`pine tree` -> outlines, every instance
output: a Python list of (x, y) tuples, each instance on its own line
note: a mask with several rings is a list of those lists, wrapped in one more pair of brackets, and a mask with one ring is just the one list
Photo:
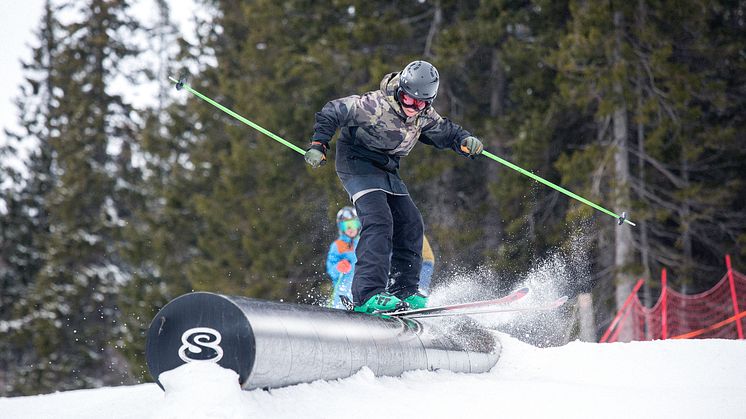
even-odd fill
[[(620, 215), (622, 211), (630, 211), (632, 178), (630, 161), (631, 137), (630, 108), (637, 102), (634, 98), (635, 89), (631, 82), (635, 59), (630, 45), (631, 27), (635, 14), (633, 5), (614, 2), (602, 3), (574, 2), (570, 4), (573, 17), (571, 29), (562, 41), (557, 55), (561, 77), (560, 81), (564, 96), (594, 115), (595, 137), (588, 137), (584, 150), (561, 162), (561, 170), (570, 181), (592, 186), (591, 195), (613, 203), (612, 210)], [(607, 224), (597, 224), (597, 234), (600, 269), (614, 269), (616, 306), (620, 307), (631, 291), (634, 280), (631, 270), (636, 261), (635, 248), (630, 227), (623, 225), (612, 228)], [(578, 176), (574, 166), (593, 162), (589, 172), (597, 173), (590, 183)]]
[(168, 1), (157, 0), (158, 19), (147, 29), (150, 35), (150, 49), (156, 52), (155, 61), (150, 67), (158, 71), (148, 71), (148, 79), (159, 86), (157, 103), (141, 113), (145, 122), (137, 137), (139, 158), (144, 161), (140, 179), (134, 179), (139, 185), (138, 206), (134, 208), (128, 223), (123, 232), (123, 255), (127, 263), (133, 267), (132, 278), (121, 291), (118, 297), (119, 308), (123, 314), (119, 337), (122, 343), (122, 353), (128, 358), (133, 376), (140, 382), (149, 380), (145, 358), (145, 336), (151, 320), (162, 306), (170, 300), (192, 289), (183, 269), (194, 254), (197, 230), (195, 220), (182, 205), (188, 202), (192, 191), (185, 188), (184, 174), (189, 172), (187, 152), (191, 134), (191, 123), (183, 106), (173, 100), (177, 95), (167, 76), (179, 77), (178, 64), (194, 63), (194, 57), (185, 57), (189, 47), (172, 21)]
[[(7, 149), (3, 160), (23, 162), (25, 167), (20, 171), (9, 166), (3, 170), (12, 179), (6, 183), (4, 178), (1, 182), (12, 186), (3, 191), (6, 211), (0, 215), (0, 327), (5, 337), (0, 344), (0, 364), (5, 378), (0, 377), (0, 394), (15, 394), (18, 390), (21, 373), (31, 361), (32, 344), (21, 335), (28, 327), (29, 317), (26, 308), (38, 275), (44, 264), (49, 234), (48, 216), (45, 209), (47, 197), (54, 183), (52, 168), (52, 150), (49, 143), (50, 135), (56, 127), (56, 122), (50, 113), (56, 73), (53, 64), (59, 50), (59, 37), (60, 23), (56, 20), (51, 2), (46, 1), (38, 35), (39, 45), (33, 49), (32, 62), (22, 64), (26, 76), (16, 103), (19, 109), (21, 132), (7, 132), (8, 136), (18, 145)], [(18, 151), (19, 147), (29, 149), (30, 154), (25, 161)]]
[[(723, 269), (722, 262), (723, 254), (732, 248), (744, 217), (733, 211), (740, 199), (742, 187), (735, 173), (744, 153), (737, 133), (743, 121), (732, 112), (740, 100), (733, 92), (743, 88), (743, 81), (735, 76), (743, 65), (743, 58), (736, 55), (737, 45), (744, 40), (741, 32), (732, 30), (740, 24), (730, 14), (745, 10), (743, 5), (693, 1), (676, 7), (662, 6), (647, 13), (648, 19), (656, 23), (657, 31), (672, 41), (663, 54), (651, 54), (649, 46), (656, 43), (650, 37), (642, 39), (641, 46), (646, 67), (656, 78), (644, 88), (648, 98), (648, 109), (657, 110), (656, 114), (650, 112), (646, 120), (657, 122), (647, 129), (651, 134), (643, 158), (648, 171), (658, 174), (644, 199), (652, 209), (658, 207), (656, 222), (651, 225), (652, 246), (651, 255), (655, 264), (670, 266), (673, 270), (673, 284), (683, 291), (698, 292), (708, 288), (718, 280)], [(669, 16), (673, 16), (680, 25), (671, 25), (666, 22)]]
[[(567, 12), (565, 2), (540, 2), (524, 3), (490, 1), (459, 7), (446, 8), (443, 33), (435, 50), (443, 56), (446, 63), (443, 80), (451, 111), (458, 116), (460, 122), (484, 140), (486, 149), (518, 164), (548, 179), (560, 183), (559, 174), (552, 165), (564, 147), (566, 132), (581, 127), (584, 121), (556, 100), (555, 72), (547, 58), (556, 47), (557, 40), (564, 29)], [(459, 167), (456, 178), (462, 182), (452, 188), (463, 192), (464, 202), (459, 203), (459, 209), (470, 209), (458, 217), (459, 221), (448, 235), (447, 243), (465, 232), (472, 231), (452, 252), (460, 252), (466, 249), (475, 256), (469, 265), (489, 263), (497, 272), (503, 286), (509, 286), (546, 254), (561, 244), (568, 234), (566, 225), (553, 221), (564, 214), (567, 201), (564, 196), (496, 163), (480, 160)]]
[[(33, 282), (41, 264), (44, 244), (44, 235), (49, 231), (43, 201), (52, 184), (51, 162), (52, 154), (47, 140), (55, 124), (48, 116), (53, 84), (53, 69), (51, 63), (57, 50), (56, 32), (60, 24), (54, 19), (51, 3), (46, 1), (39, 37), (41, 45), (33, 49), (33, 61), (22, 65), (27, 75), (16, 103), (19, 109), (21, 133), (7, 132), (8, 137), (17, 145), (5, 147), (3, 160), (21, 162), (26, 166), (20, 170), (9, 165), (3, 170), (9, 179), (3, 179), (2, 184), (12, 185), (6, 192), (7, 221), (4, 226), (3, 252), (7, 255), (4, 259), (13, 272), (4, 275), (4, 283), (15, 282), (23, 290)], [(0, 306), (6, 309), (23, 296), (23, 292), (3, 292), (2, 296), (7, 299)], [(29, 155), (25, 162), (18, 148), (30, 148)]]
[[(602, 260), (598, 270), (614, 265), (618, 276), (616, 298), (618, 307), (630, 292), (632, 274), (650, 275), (665, 266), (676, 272), (672, 284), (683, 292), (701, 291), (711, 286), (722, 270), (722, 254), (736, 234), (739, 216), (732, 212), (741, 186), (733, 178), (727, 153), (737, 157), (742, 151), (734, 145), (733, 122), (722, 124), (732, 108), (727, 102), (725, 85), (735, 79), (712, 71), (727, 48), (722, 48), (724, 40), (712, 35), (722, 29), (714, 22), (722, 23), (724, 7), (696, 1), (675, 3), (572, 2), (573, 25), (556, 55), (563, 97), (594, 115), (599, 142), (586, 137), (584, 150), (568, 154), (559, 164), (567, 182), (578, 182), (588, 188), (594, 185), (578, 176), (577, 165), (593, 164), (592, 171), (601, 175), (594, 180), (602, 197), (614, 200), (616, 213), (624, 207), (633, 209), (633, 218), (642, 221), (636, 229), (615, 229), (617, 241), (611, 248), (609, 227), (598, 229), (598, 255), (617, 253), (614, 261)], [(619, 232), (632, 233), (620, 242)], [(723, 232), (726, 224), (730, 225), (730, 234)], [(740, 61), (730, 54), (733, 64)], [(654, 298), (648, 289), (648, 301)]]
[(116, 299), (119, 289), (129, 280), (131, 273), (120, 252), (121, 231), (135, 203), (137, 172), (132, 168), (131, 155), (134, 125), (130, 118), (132, 109), (119, 95), (112, 93), (109, 84), (120, 73), (117, 67), (123, 59), (137, 53), (121, 37), (137, 26), (127, 15), (128, 2), (91, 0), (77, 9), (80, 20), (61, 26), (58, 52), (51, 63), (53, 69), (51, 107), (44, 113), (55, 125), (46, 138), (51, 151), (54, 184), (43, 203), (50, 230), (46, 243), (45, 262), (30, 292), (30, 298), (17, 311), (28, 320), (23, 329), (18, 331), (18, 338), (33, 344), (16, 388), (20, 392), (70, 389), (129, 381), (127, 367), (118, 351), (117, 332), (120, 315)]

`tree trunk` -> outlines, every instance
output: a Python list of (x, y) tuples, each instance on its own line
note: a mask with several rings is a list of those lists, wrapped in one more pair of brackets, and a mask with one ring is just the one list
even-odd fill
[(582, 341), (589, 342), (597, 342), (596, 334), (595, 319), (594, 321), (592, 294), (590, 293), (580, 293), (577, 298), (578, 306), (579, 334), (578, 338)]
[(505, 80), (505, 74), (500, 52), (500, 49), (496, 47), (492, 52), (491, 69), (490, 73), (491, 77), (490, 83), (491, 87), (490, 104), (490, 116), (494, 118), (503, 114), (504, 110)]
[(434, 5), (433, 19), (426, 39), (425, 47), (423, 53), (423, 57), (430, 59), (434, 58), (432, 51), (432, 46), (435, 38), (440, 30), (443, 20), (443, 14), (442, 7), (440, 1), (436, 1)]
[[(619, 214), (629, 210), (630, 202), (629, 180), (628, 135), (628, 124), (627, 109), (624, 98), (622, 80), (614, 80), (614, 88), (615, 100), (619, 103), (612, 114), (613, 128), (613, 136), (615, 151), (614, 157), (615, 165), (615, 180), (613, 184), (613, 191), (615, 212)], [(634, 278), (626, 271), (633, 258), (633, 242), (630, 227), (625, 224), (616, 226), (615, 237), (615, 255), (616, 289), (615, 298), (618, 310), (621, 307), (633, 288)], [(614, 21), (616, 42), (614, 54), (615, 65), (622, 60), (621, 54), (622, 32), (622, 13), (618, 11), (614, 13)], [(627, 320), (620, 325), (619, 341), (630, 341), (633, 336), (632, 316)]]
[[(682, 280), (682, 287), (691, 283), (693, 272), (693, 252), (691, 226), (691, 209), (688, 198), (684, 198), (681, 207), (679, 214), (680, 218), (681, 239), (681, 248), (683, 255), (682, 265), (680, 268), (680, 272)], [(681, 177), (683, 181), (685, 190), (690, 187), (689, 163), (684, 155), (685, 151), (682, 151), (681, 162)]]
[[(637, 151), (638, 179), (637, 179), (639, 191), (638, 196), (641, 201), (644, 201), (644, 192), (646, 188), (645, 171), (645, 127), (643, 122), (644, 92), (643, 86), (644, 80), (641, 64), (636, 64), (636, 79), (637, 119)], [(645, 280), (643, 287), (643, 296), (644, 304), (648, 307), (652, 307), (652, 291), (650, 285), (651, 281), (650, 254), (650, 247), (646, 217), (640, 217), (638, 224), (640, 257), (642, 265), (642, 276)], [(639, 1), (638, 31), (642, 31), (644, 22), (644, 3)]]
[[(679, 272), (679, 277), (681, 278), (680, 287), (680, 292), (686, 295), (689, 291), (688, 286), (693, 283), (693, 253), (691, 227), (691, 209), (688, 198), (683, 198), (682, 207), (680, 213), (681, 237), (681, 246), (683, 254), (683, 260)], [(689, 170), (689, 164), (685, 156), (685, 151), (682, 151), (681, 162), (682, 178), (684, 182), (684, 188), (688, 189), (690, 185)], [(682, 316), (681, 323), (682, 330), (690, 330), (686, 316)], [(681, 309), (687, 311), (687, 300), (683, 299)]]

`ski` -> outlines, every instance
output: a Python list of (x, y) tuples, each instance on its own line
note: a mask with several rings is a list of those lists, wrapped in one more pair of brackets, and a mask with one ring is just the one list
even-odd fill
[[(522, 312), (531, 312), (546, 311), (558, 308), (564, 304), (568, 300), (568, 296), (563, 296), (552, 302), (545, 304), (541, 304), (532, 306), (516, 307), (490, 307), (490, 305), (483, 306), (482, 309), (469, 311), (441, 311), (432, 313), (412, 314), (401, 316), (398, 317), (411, 318), (419, 318), (442, 317), (468, 315), (490, 314), (499, 313)], [(392, 314), (386, 314), (390, 316)]]
[(518, 300), (526, 296), (529, 292), (529, 288), (525, 287), (514, 291), (503, 297), (496, 299), (456, 304), (444, 305), (411, 310), (377, 313), (392, 317), (404, 317), (424, 315), (451, 311), (456, 310), (470, 309), (484, 307), (507, 304)]

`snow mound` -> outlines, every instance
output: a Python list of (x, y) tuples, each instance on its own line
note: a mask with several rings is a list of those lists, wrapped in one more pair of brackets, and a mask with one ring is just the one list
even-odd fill
[(190, 418), (221, 419), (240, 419), (252, 417), (252, 408), (239, 384), (238, 374), (232, 370), (223, 368), (213, 362), (191, 362), (161, 374), (160, 381), (165, 391), (165, 398), (153, 414), (152, 419), (177, 419)]

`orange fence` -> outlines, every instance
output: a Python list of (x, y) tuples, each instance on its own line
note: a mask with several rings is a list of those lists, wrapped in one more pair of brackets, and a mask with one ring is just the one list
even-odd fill
[(655, 305), (649, 308), (644, 306), (639, 299), (637, 294), (644, 281), (639, 280), (602, 337), (600, 342), (617, 342), (621, 330), (631, 322), (632, 340), (711, 338), (744, 339), (743, 323), (746, 312), (741, 312), (741, 308), (746, 306), (746, 276), (732, 269), (730, 256), (726, 255), (726, 272), (720, 281), (707, 291), (693, 295), (682, 294), (668, 288), (667, 283), (667, 274), (665, 268), (661, 274), (661, 295)]

